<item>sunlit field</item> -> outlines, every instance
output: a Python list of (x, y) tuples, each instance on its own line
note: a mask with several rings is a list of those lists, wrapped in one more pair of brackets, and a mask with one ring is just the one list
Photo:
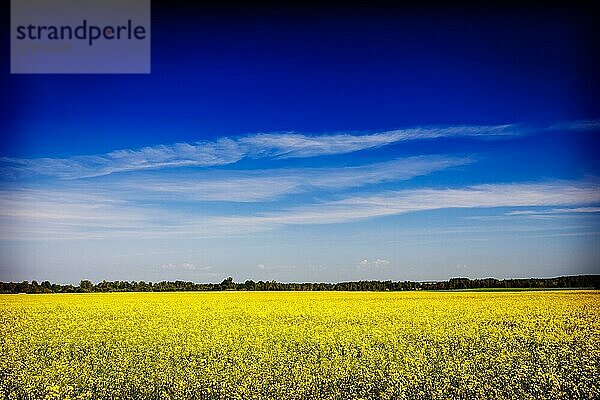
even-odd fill
[(0, 398), (10, 399), (410, 399), (600, 399), (600, 291), (549, 291), (543, 292), (259, 292), (183, 293), (113, 293), (54, 295), (0, 295)]

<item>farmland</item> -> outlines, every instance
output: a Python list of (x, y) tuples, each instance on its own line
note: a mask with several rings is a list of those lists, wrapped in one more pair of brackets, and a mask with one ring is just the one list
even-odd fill
[(270, 292), (110, 293), (35, 295), (0, 295), (0, 398), (13, 399), (419, 399), (475, 398), (488, 399), (600, 399), (600, 291), (480, 292), (421, 292)]

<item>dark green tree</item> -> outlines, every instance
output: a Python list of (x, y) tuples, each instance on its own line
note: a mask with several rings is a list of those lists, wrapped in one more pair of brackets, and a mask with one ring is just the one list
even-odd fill
[(81, 280), (80, 283), (79, 287), (82, 292), (92, 292), (94, 287), (92, 282), (88, 280)]
[(222, 281), (220, 285), (223, 290), (234, 289), (235, 287), (235, 285), (232, 277), (228, 277)]

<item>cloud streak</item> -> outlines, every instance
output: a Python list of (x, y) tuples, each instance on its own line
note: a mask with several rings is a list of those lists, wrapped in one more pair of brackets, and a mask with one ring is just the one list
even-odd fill
[(598, 184), (558, 181), (547, 183), (530, 183), (477, 185), (459, 189), (424, 189), (392, 191), (369, 196), (352, 196), (336, 200), (260, 213), (252, 212), (246, 215), (206, 215), (200, 210), (182, 211), (166, 208), (144, 207), (128, 202), (119, 202), (92, 194), (66, 195), (68, 202), (62, 202), (59, 193), (36, 191), (23, 191), (0, 194), (0, 222), (4, 229), (2, 239), (64, 238), (69, 239), (115, 237), (155, 238), (168, 237), (207, 237), (240, 235), (267, 230), (289, 225), (336, 224), (431, 210), (455, 208), (487, 208), (510, 207), (514, 208), (538, 206), (569, 206), (574, 209), (600, 204), (600, 188)]
[(487, 184), (458, 189), (425, 189), (393, 191), (378, 195), (349, 197), (344, 199), (290, 209), (283, 212), (269, 213), (258, 217), (258, 222), (278, 224), (326, 224), (347, 222), (385, 216), (440, 209), (461, 208), (485, 208), (547, 206), (587, 205), (600, 203), (600, 185), (563, 182), (548, 183)]
[(474, 161), (470, 158), (463, 158), (439, 156), (419, 156), (357, 166), (318, 168), (276, 169), (266, 170), (238, 171), (192, 171), (181, 174), (156, 174), (128, 177), (104, 185), (95, 181), (89, 183), (96, 188), (104, 187), (109, 191), (119, 193), (122, 198), (137, 198), (186, 201), (212, 201), (245, 202), (270, 201), (286, 195), (318, 191), (335, 191), (387, 182), (398, 182), (454, 167), (466, 165)]
[(360, 269), (375, 268), (385, 267), (389, 267), (391, 263), (389, 260), (385, 259), (378, 258), (375, 260), (362, 259), (357, 265)]
[(30, 158), (0, 157), (0, 172), (4, 179), (16, 179), (29, 176), (44, 176), (67, 180), (98, 177), (123, 172), (182, 167), (212, 167), (233, 164), (245, 158), (256, 159), (275, 159), (306, 158), (350, 153), (377, 148), (408, 141), (437, 139), (442, 138), (466, 138), (483, 139), (506, 138), (538, 132), (558, 130), (579, 131), (600, 130), (600, 120), (587, 120), (562, 123), (544, 127), (534, 127), (516, 124), (490, 125), (466, 125), (419, 127), (371, 133), (344, 133), (313, 135), (292, 132), (262, 133), (238, 137), (224, 137), (209, 141), (202, 141), (191, 143), (164, 144), (136, 149), (124, 149), (96, 155), (77, 155), (67, 158)]
[(577, 207), (575, 208), (557, 208), (546, 210), (523, 210), (513, 211), (506, 214), (508, 216), (515, 216), (520, 215), (527, 216), (550, 215), (576, 214), (581, 214), (600, 213), (600, 207)]
[(358, 151), (372, 149), (405, 141), (428, 140), (445, 137), (461, 137), (484, 138), (521, 135), (524, 131), (519, 125), (503, 125), (455, 126), (401, 129), (376, 133), (309, 135), (294, 133), (267, 133), (231, 138), (221, 138), (211, 141), (151, 146), (138, 149), (119, 150), (99, 155), (80, 155), (67, 158), (42, 158), (28, 159), (8, 157), (0, 157), (0, 170), (5, 179), (41, 175), (65, 180), (98, 177), (122, 172), (181, 167), (211, 167), (233, 164), (245, 158), (287, 159), (292, 158), (303, 158), (352, 153)]
[(255, 157), (296, 158), (311, 157), (347, 153), (384, 146), (404, 141), (433, 139), (445, 137), (475, 137), (479, 138), (492, 137), (512, 136), (522, 134), (523, 130), (514, 124), (500, 125), (456, 126), (402, 129), (370, 134), (341, 134), (314, 136), (309, 136), (291, 133), (275, 134), (260, 134), (239, 139), (240, 144), (248, 146), (251, 155)]
[(118, 150), (103, 155), (75, 156), (68, 158), (47, 158), (25, 159), (4, 157), (0, 158), (2, 174), (6, 177), (18, 177), (30, 175), (40, 175), (53, 177), (61, 179), (75, 179), (97, 177), (122, 172), (189, 166), (204, 167), (226, 165), (239, 161), (244, 155), (237, 142), (229, 139), (220, 139), (214, 142), (205, 142), (193, 144), (181, 143), (170, 145), (161, 145), (132, 150)]
[(199, 267), (192, 263), (184, 262), (180, 264), (172, 263), (167, 263), (160, 265), (160, 269), (164, 270), (177, 271), (209, 271), (213, 269), (212, 266), (201, 266)]

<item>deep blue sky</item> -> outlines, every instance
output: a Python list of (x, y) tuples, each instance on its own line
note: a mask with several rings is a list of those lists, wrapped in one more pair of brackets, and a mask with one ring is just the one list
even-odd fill
[(594, 97), (598, 89), (593, 48), (591, 18), (569, 9), (478, 11), (466, 9), (316, 9), (312, 8), (222, 10), (188, 9), (172, 10), (154, 7), (152, 31), (152, 74), (145, 76), (122, 75), (39, 75), (10, 75), (5, 72), (2, 77), (4, 103), (2, 119), (9, 121), (3, 128), (12, 155), (43, 156), (94, 152), (210, 137), (285, 130), (318, 132), (345, 130), (378, 130), (425, 124), (492, 124), (512, 122), (546, 123), (593, 118), (597, 105)]
[[(7, 59), (1, 73), (2, 196), (1, 223), (6, 232), (0, 241), (0, 279), (47, 279), (76, 282), (80, 279), (163, 279), (218, 280), (223, 276), (288, 280), (411, 279), (444, 279), (456, 275), (508, 277), (598, 272), (598, 95), (598, 30), (593, 25), (594, 15), (582, 8), (473, 9), (466, 7), (395, 8), (171, 9), (157, 5), (152, 8), (152, 75), (9, 75)], [(191, 164), (189, 152), (174, 143), (214, 149), (228, 161), (207, 162), (204, 154)], [(401, 140), (386, 131), (419, 128), (438, 132), (435, 138), (419, 136)], [(453, 198), (437, 191), (429, 208), (419, 209), (429, 196), (421, 190), (464, 190)], [(359, 137), (358, 141), (384, 140), (376, 146), (347, 145), (347, 138)], [(330, 221), (316, 211), (330, 208), (344, 216)], [(511, 125), (500, 136), (488, 126)], [(324, 221), (297, 221), (297, 213)], [(460, 130), (465, 126), (478, 126), (476, 135)], [(382, 214), (381, 204), (402, 209)], [(341, 210), (338, 202), (363, 205)], [(515, 201), (501, 197), (512, 189)], [(152, 164), (149, 169), (139, 167), (140, 160)], [(119, 150), (130, 150), (126, 155), (107, 154)], [(317, 145), (298, 142), (317, 138)]]

